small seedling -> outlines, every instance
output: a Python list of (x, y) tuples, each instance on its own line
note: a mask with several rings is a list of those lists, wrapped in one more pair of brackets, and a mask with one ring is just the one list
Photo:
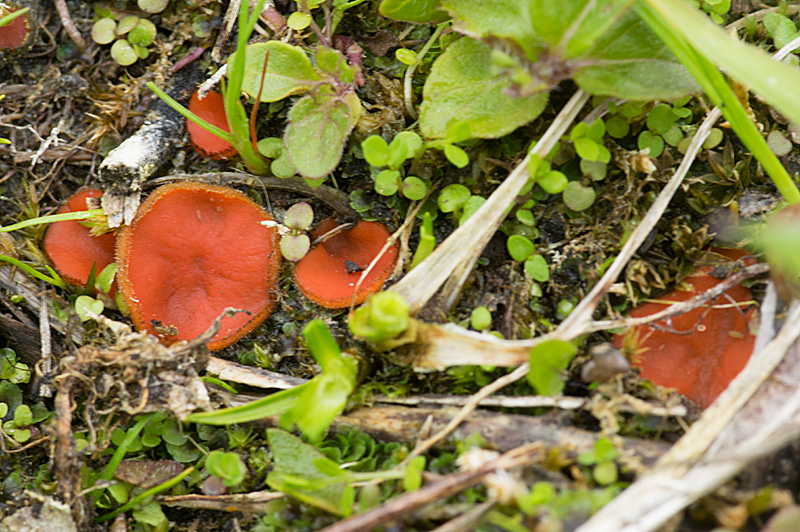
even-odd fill
[(566, 370), (577, 352), (577, 348), (573, 343), (559, 340), (549, 340), (539, 344), (530, 350), (530, 371), (527, 377), (529, 382), (540, 395), (556, 395), (562, 392), (565, 385), (562, 373)]
[(614, 461), (617, 457), (618, 453), (612, 441), (607, 438), (600, 438), (595, 442), (594, 449), (580, 454), (577, 461), (584, 466), (591, 466), (592, 473), (592, 477), (598, 485), (605, 486), (616, 482), (618, 478), (618, 469)]
[(104, 45), (113, 43), (111, 47), (111, 54), (115, 61), (123, 66), (130, 66), (139, 59), (146, 59), (149, 55), (148, 47), (154, 42), (157, 32), (156, 26), (149, 20), (135, 16), (125, 16), (117, 22), (112, 16), (106, 16), (96, 21), (91, 30), (92, 39), (99, 44)]
[(300, 202), (290, 207), (286, 212), (284, 220), (286, 234), (282, 234), (280, 242), (280, 249), (284, 258), (293, 262), (301, 260), (309, 252), (311, 240), (306, 232), (313, 222), (314, 214), (312, 207), (307, 202)]
[[(429, 184), (415, 176), (404, 177), (405, 170), (403, 166), (406, 161), (419, 157), (424, 151), (423, 141), (421, 137), (415, 133), (408, 131), (403, 131), (396, 136), (389, 145), (381, 136), (373, 135), (364, 140), (361, 147), (366, 161), (373, 167), (373, 175), (375, 191), (384, 196), (394, 196), (399, 190), (404, 197), (413, 200), (423, 199), (428, 192)], [(387, 167), (389, 168), (378, 171), (378, 168)]]
[(234, 487), (240, 484), (244, 479), (247, 473), (247, 469), (238, 454), (231, 452), (213, 451), (207, 456), (205, 466), (210, 474), (219, 477), (223, 479), (223, 484), (227, 487)]
[(388, 291), (374, 294), (365, 303), (352, 314), (348, 321), (349, 328), (353, 334), (374, 343), (378, 343), (396, 337), (405, 332), (409, 325), (409, 305), (401, 295), (395, 292)]

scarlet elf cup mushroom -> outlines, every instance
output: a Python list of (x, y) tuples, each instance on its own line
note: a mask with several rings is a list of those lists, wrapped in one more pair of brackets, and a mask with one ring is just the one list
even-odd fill
[[(307, 253), (296, 265), (295, 272), (296, 283), (305, 296), (321, 306), (334, 309), (349, 307), (355, 293), (355, 304), (361, 304), (368, 295), (379, 290), (391, 274), (398, 255), (397, 245), (391, 245), (356, 289), (363, 272), (386, 244), (390, 234), (384, 226), (376, 222), (361, 221), (351, 229), (346, 229), (326, 240)], [(312, 237), (319, 238), (337, 227), (336, 219), (329, 218), (320, 222), (317, 229), (312, 232)]]
[[(754, 346), (755, 336), (751, 334), (748, 324), (755, 308), (741, 305), (753, 300), (748, 288), (738, 285), (730, 289), (721, 297), (686, 313), (653, 323), (654, 327), (643, 325), (635, 327), (630, 334), (636, 335), (635, 345), (643, 351), (634, 357), (634, 365), (642, 367), (641, 376), (659, 385), (674, 389), (704, 408), (708, 407), (746, 365)], [(721, 282), (710, 274), (712, 268), (706, 267), (687, 278), (683, 287), (656, 299), (663, 302), (652, 302), (639, 306), (631, 312), (631, 317), (644, 317), (666, 309), (669, 303), (689, 300)], [(717, 253), (733, 258), (742, 258), (744, 252), (716, 249)], [(625, 334), (614, 337), (614, 345), (621, 347), (625, 342)]]
[[(237, 153), (233, 145), (201, 127), (192, 121), (187, 119), (187, 129), (192, 144), (196, 151), (207, 157), (215, 159), (224, 159), (232, 157)], [(199, 97), (199, 92), (195, 92), (191, 98), (189, 105), (189, 111), (227, 132), (230, 132), (224, 107), (224, 101), (221, 94), (210, 91), (202, 101)]]
[[(90, 228), (74, 220), (51, 223), (46, 232), (43, 243), (43, 248), (58, 274), (68, 283), (81, 286), (86, 286), (93, 266), (97, 275), (108, 265), (114, 261), (115, 235), (111, 233), (95, 236), (90, 235)], [(102, 196), (102, 190), (88, 189), (74, 195), (58, 210), (58, 214), (88, 210), (87, 201), (90, 198), (98, 198)]]
[(136, 328), (155, 334), (166, 344), (198, 337), (229, 307), (248, 311), (222, 320), (222, 328), (207, 345), (212, 350), (228, 347), (266, 320), (274, 304), (280, 260), (276, 230), (258, 224), (271, 218), (264, 209), (239, 192), (228, 188), (192, 182), (162, 186), (143, 202), (133, 222), (119, 232), (117, 246), (118, 277), (121, 291)]

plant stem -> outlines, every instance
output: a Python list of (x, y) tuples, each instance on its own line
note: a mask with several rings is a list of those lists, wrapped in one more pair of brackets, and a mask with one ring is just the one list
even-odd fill
[(101, 209), (94, 209), (92, 210), (78, 211), (32, 218), (18, 223), (0, 228), (0, 232), (11, 232), (31, 226), (48, 223), (63, 221), (81, 220), (103, 215), (104, 211)]
[(30, 275), (62, 289), (66, 289), (67, 285), (56, 273), (53, 278), (36, 270), (30, 266), (12, 257), (4, 255), (0, 255), (0, 261), (7, 262), (21, 269)]
[(102, 522), (107, 521), (126, 511), (139, 505), (147, 499), (171, 488), (182, 480), (187, 476), (195, 471), (195, 467), (189, 467), (178, 475), (144, 492), (132, 499), (127, 503), (111, 513), (98, 517), (95, 522)]

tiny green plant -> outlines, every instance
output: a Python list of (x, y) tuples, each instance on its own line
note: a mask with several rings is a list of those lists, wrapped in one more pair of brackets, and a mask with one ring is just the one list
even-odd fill
[(221, 478), (225, 487), (234, 487), (240, 484), (244, 480), (247, 473), (247, 469), (238, 454), (233, 452), (225, 452), (216, 450), (209, 453), (206, 459), (205, 466), (210, 474)]
[(321, 320), (313, 320), (302, 330), (309, 349), (323, 371), (310, 381), (294, 388), (273, 394), (267, 397), (245, 405), (210, 412), (198, 413), (188, 416), (187, 421), (215, 425), (224, 425), (251, 421), (282, 413), (281, 424), (285, 426), (296, 425), (310, 440), (318, 440), (326, 431), (335, 418), (343, 410), (348, 397), (355, 388), (358, 366), (354, 358), (340, 350), (335, 340)]
[(111, 54), (113, 59), (122, 66), (130, 66), (140, 59), (146, 59), (149, 55), (148, 47), (154, 42), (157, 34), (156, 25), (147, 19), (132, 15), (121, 17), (119, 21), (115, 20), (113, 13), (108, 10), (102, 10), (104, 16), (96, 21), (93, 26), (91, 32), (92, 39), (97, 43), (103, 45), (111, 44)]
[(578, 462), (582, 465), (591, 467), (592, 478), (598, 485), (605, 486), (612, 484), (618, 480), (618, 470), (615, 460), (619, 455), (612, 441), (607, 438), (600, 438), (596, 441), (593, 450), (582, 452), (578, 458)]
[(309, 236), (306, 232), (313, 223), (314, 215), (312, 207), (307, 202), (300, 202), (287, 209), (284, 220), (287, 233), (282, 235), (279, 245), (283, 257), (293, 262), (296, 262), (303, 258), (309, 251), (311, 242)]
[(391, 291), (384, 291), (370, 296), (365, 303), (352, 314), (348, 321), (349, 328), (353, 334), (373, 343), (379, 343), (397, 337), (407, 330), (410, 322), (409, 305), (401, 295)]
[[(391, 143), (387, 144), (383, 138), (377, 135), (373, 135), (364, 140), (361, 145), (365, 160), (373, 167), (374, 190), (383, 196), (392, 196), (399, 192), (405, 197), (412, 200), (420, 200), (425, 197), (429, 189), (429, 183), (415, 176), (405, 176), (404, 163), (408, 160), (418, 158), (424, 151), (423, 139), (412, 131), (403, 131), (394, 137)], [(389, 167), (381, 170), (382, 167)]]

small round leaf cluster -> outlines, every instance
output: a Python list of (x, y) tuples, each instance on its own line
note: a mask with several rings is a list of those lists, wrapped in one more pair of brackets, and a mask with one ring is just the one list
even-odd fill
[(279, 244), (281, 253), (285, 259), (296, 262), (305, 257), (309, 250), (311, 242), (306, 230), (313, 224), (314, 214), (312, 207), (307, 202), (300, 202), (290, 207), (286, 212), (284, 219), (284, 223), (290, 232), (282, 236)]
[(106, 17), (99, 19), (92, 27), (92, 39), (99, 44), (103, 45), (113, 43), (111, 47), (111, 54), (115, 61), (123, 66), (128, 66), (134, 63), (139, 59), (145, 59), (149, 56), (148, 46), (152, 44), (157, 32), (156, 26), (151, 21), (135, 16), (126, 16), (117, 22), (114, 18)]

